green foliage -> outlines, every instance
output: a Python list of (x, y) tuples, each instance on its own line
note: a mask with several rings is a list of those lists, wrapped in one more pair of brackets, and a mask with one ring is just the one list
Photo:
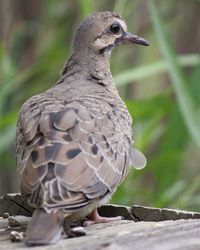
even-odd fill
[(79, 5), (81, 14), (82, 18), (83, 18), (91, 14), (94, 10), (94, 1), (92, 0), (80, 0), (78, 1)]
[(182, 71), (178, 64), (176, 56), (174, 51), (164, 30), (161, 20), (160, 20), (156, 6), (152, 0), (151, 0), (149, 4), (152, 18), (153, 25), (157, 35), (160, 46), (160, 49), (164, 57), (165, 57), (168, 69), (169, 75), (171, 78), (175, 94), (176, 94), (178, 104), (183, 117), (185, 123), (191, 135), (200, 148), (200, 125), (199, 110), (196, 110), (196, 105), (195, 100), (190, 92), (190, 90), (184, 76)]
[[(151, 77), (158, 74), (164, 73), (168, 70), (167, 65), (168, 65), (166, 61), (162, 60), (148, 65), (137, 67), (134, 69), (125, 70), (125, 71), (115, 76), (115, 81), (117, 86), (122, 86), (126, 85), (130, 83), (130, 81), (137, 81), (141, 80), (145, 78)], [(196, 66), (200, 65), (200, 55), (193, 54), (195, 55), (187, 55), (177, 56), (177, 63), (182, 66)], [(199, 70), (197, 70), (196, 73), (196, 78), (194, 79), (199, 79)], [(196, 88), (198, 88), (197, 84), (196, 83)]]
[[(126, 102), (129, 111), (133, 118), (133, 128), (134, 146), (140, 149), (146, 154), (148, 162), (147, 167), (140, 171), (132, 169), (124, 182), (119, 188), (112, 201), (117, 203), (130, 204), (137, 203), (158, 206), (167, 206), (195, 210), (199, 209), (200, 201), (199, 151), (200, 141), (200, 117), (199, 113), (200, 95), (200, 54), (187, 44), (181, 52), (176, 44), (182, 43), (180, 30), (184, 31), (184, 23), (179, 21), (180, 17), (184, 17), (184, 12), (179, 10), (187, 10), (189, 6), (195, 10), (199, 5), (198, 1), (184, 1), (180, 4), (177, 0), (160, 3), (162, 1), (132, 1), (128, 0), (104, 1), (81, 0), (73, 1), (62, 0), (58, 2), (50, 0), (44, 2), (43, 10), (40, 17), (33, 21), (21, 19), (13, 23), (9, 35), (9, 44), (4, 36), (0, 41), (0, 170), (11, 168), (16, 171), (13, 161), (14, 157), (13, 150), (13, 145), (15, 133), (15, 127), (18, 111), (26, 99), (45, 90), (59, 79), (58, 73), (69, 55), (73, 32), (79, 21), (84, 17), (95, 11), (102, 10), (114, 10), (123, 16), (127, 21), (129, 29), (149, 40), (151, 45), (147, 48), (136, 46), (129, 46), (117, 49), (113, 52), (111, 64), (115, 81)], [(188, 42), (190, 36), (194, 40), (199, 38), (194, 26), (184, 37)], [(195, 17), (194, 13), (187, 16), (187, 22), (192, 25)], [(27, 35), (32, 43), (30, 51), (26, 49)], [(178, 18), (174, 9), (180, 13)], [(28, 62), (23, 64), (25, 57)], [(27, 59), (28, 53), (32, 54)]]

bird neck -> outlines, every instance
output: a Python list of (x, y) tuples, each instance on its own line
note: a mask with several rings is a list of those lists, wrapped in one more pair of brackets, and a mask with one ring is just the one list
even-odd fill
[(94, 81), (96, 81), (103, 85), (108, 85), (113, 84), (113, 80), (110, 69), (110, 53), (99, 54), (91, 53), (87, 53), (87, 51), (84, 51), (80, 53), (80, 51), (77, 53), (74, 52), (67, 62), (62, 72), (62, 76), (65, 77), (73, 76), (73, 78), (90, 79)]

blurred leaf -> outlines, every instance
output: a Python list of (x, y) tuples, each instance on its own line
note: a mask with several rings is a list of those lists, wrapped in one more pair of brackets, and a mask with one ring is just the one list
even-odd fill
[(15, 74), (16, 72), (15, 66), (14, 65), (11, 60), (11, 59), (7, 54), (3, 54), (1, 59), (0, 70), (1, 74), (0, 83), (1, 88), (0, 95), (0, 116), (2, 115), (3, 109), (3, 105), (5, 100), (10, 92), (11, 89), (14, 84), (13, 80), (12, 82), (11, 80)]
[(155, 196), (156, 206), (162, 206), (166, 205), (163, 195), (163, 192), (166, 192), (175, 181), (177, 178), (181, 164), (182, 155), (187, 144), (188, 139), (187, 132), (180, 113), (177, 107), (173, 107), (175, 108), (170, 112), (168, 120), (168, 124), (167, 128), (160, 141), (159, 146), (157, 150), (157, 155), (149, 161), (149, 166), (152, 170), (156, 179), (155, 182), (155, 190), (157, 190), (157, 198)]
[(191, 135), (196, 143), (200, 148), (200, 124), (199, 113), (196, 112), (196, 106), (194, 102), (194, 98), (192, 97), (191, 93), (188, 88), (187, 83), (179, 66), (173, 49), (165, 32), (162, 24), (155, 4), (153, 0), (150, 0), (149, 4), (153, 25), (157, 36), (161, 51), (166, 60), (169, 74), (171, 78), (174, 90), (175, 91), (178, 103), (180, 109), (185, 123)]
[(94, 12), (94, 1), (92, 0), (78, 0), (80, 10), (82, 18), (87, 17), (89, 15), (93, 12)]
[(200, 177), (199, 175), (194, 178), (194, 179), (190, 184), (189, 182), (187, 187), (178, 198), (174, 201), (172, 205), (175, 207), (183, 208), (186, 205), (184, 204), (188, 204), (190, 203), (190, 199), (192, 198), (195, 193), (196, 192), (200, 190)]
[(166, 113), (170, 111), (173, 105), (173, 104), (171, 101), (171, 99), (168, 94), (159, 94), (161, 95), (154, 96), (147, 99), (131, 100), (126, 100), (126, 104), (129, 111), (134, 121), (134, 119), (138, 120), (147, 119), (153, 116), (158, 114), (162, 114)]
[(121, 15), (123, 15), (125, 11), (127, 4), (127, 0), (122, 0), (124, 1), (118, 0), (116, 0), (115, 3), (113, 10), (113, 12), (117, 13)]
[[(171, 203), (171, 201), (177, 200), (177, 199), (183, 192), (186, 189), (187, 185), (186, 181), (181, 180), (177, 180), (179, 181), (173, 183), (172, 185), (167, 188), (165, 192), (164, 191), (161, 197), (160, 202), (161, 206), (165, 206)], [(170, 205), (173, 207), (177, 207), (174, 202)]]
[(14, 140), (14, 139), (16, 128), (15, 123), (14, 125), (10, 125), (10, 126), (3, 130), (1, 130), (0, 139), (0, 156)]
[[(130, 69), (119, 74), (114, 77), (117, 86), (123, 86), (128, 84), (131, 82), (141, 80), (144, 78), (150, 77), (159, 74), (166, 72), (168, 69), (168, 63), (164, 60), (153, 63), (152, 63), (148, 65), (137, 67), (133, 69)], [(190, 55), (185, 55), (177, 56), (177, 61), (179, 65), (184, 66), (194, 66), (199, 65), (200, 61), (200, 55), (192, 54)]]
[[(166, 124), (162, 123), (161, 122), (162, 115), (156, 114), (157, 115), (153, 116), (149, 119), (142, 123), (143, 124), (136, 124), (135, 128), (137, 137), (136, 143), (137, 147), (147, 150), (149, 147), (149, 145), (152, 145), (158, 141), (165, 131)], [(140, 126), (140, 129), (138, 129), (138, 125)]]
[(194, 97), (196, 101), (197, 105), (197, 107), (199, 107), (200, 99), (199, 87), (200, 81), (200, 63), (198, 66), (194, 68), (193, 73), (192, 71), (191, 76), (188, 81), (191, 82), (191, 88), (192, 94)]
[(0, 131), (6, 127), (12, 124), (15, 124), (18, 112), (19, 111), (12, 111), (6, 114), (4, 114), (3, 119), (0, 119)]
[(164, 132), (165, 126), (160, 122), (163, 117), (169, 113), (173, 106), (173, 104), (170, 99), (168, 95), (164, 94), (160, 95), (158, 95), (147, 99), (133, 100), (127, 100), (126, 103), (128, 109), (133, 119), (133, 124), (134, 130), (137, 135), (136, 145), (140, 148), (146, 149), (150, 143), (154, 143)]

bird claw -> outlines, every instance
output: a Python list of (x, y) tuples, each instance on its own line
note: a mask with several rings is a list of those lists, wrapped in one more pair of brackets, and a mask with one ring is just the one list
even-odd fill
[(84, 236), (88, 233), (86, 231), (83, 227), (77, 226), (79, 227), (76, 227), (69, 229), (66, 233), (69, 238), (79, 237)]
[(123, 220), (123, 217), (122, 216), (110, 217), (101, 217), (98, 213), (97, 209), (96, 209), (88, 216), (88, 220), (85, 220), (83, 224), (84, 227), (95, 224), (100, 223), (106, 223), (116, 221)]

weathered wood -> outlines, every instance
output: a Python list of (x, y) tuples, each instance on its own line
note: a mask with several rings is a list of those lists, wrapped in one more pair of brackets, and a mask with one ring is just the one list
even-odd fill
[(139, 219), (139, 221), (158, 221), (171, 220), (190, 219), (200, 219), (200, 213), (196, 212), (192, 212), (174, 209), (162, 208), (157, 208), (142, 206), (135, 205), (131, 207), (131, 212), (132, 216)]
[[(149, 250), (173, 250), (185, 250), (200, 249), (200, 219), (200, 213), (196, 213), (178, 210), (153, 208), (135, 205), (131, 207), (112, 205), (107, 205), (99, 209), (100, 214), (104, 216), (123, 216), (125, 220), (116, 222), (92, 225), (88, 227), (86, 227), (87, 235), (82, 237), (65, 239), (60, 240), (57, 244), (49, 246), (38, 247), (34, 247), (34, 249), (41, 250), (55, 250), (59, 249), (76, 250), (119, 250), (123, 249), (127, 250), (131, 249), (138, 250), (148, 249)], [(20, 194), (6, 195), (0, 199), (0, 213), (1, 217), (5, 211), (14, 216), (6, 218), (0, 218), (0, 250), (3, 249), (27, 249), (22, 242), (18, 243), (12, 243), (10, 240), (9, 235), (12, 230), (20, 231), (24, 231), (32, 213), (32, 210)], [(22, 213), (29, 217), (21, 216)], [(15, 223), (16, 219), (19, 223)]]
[(18, 194), (8, 194), (0, 198), (0, 216), (3, 216), (4, 213), (9, 213), (9, 215), (18, 215), (31, 216), (33, 210), (28, 204), (22, 195), (17, 193)]
[[(174, 249), (179, 250), (200, 249), (200, 220), (196, 219), (190, 219), (186, 220), (182, 219), (183, 220), (154, 222), (144, 222), (124, 221), (93, 225), (86, 228), (87, 232), (87, 235), (82, 237), (61, 240), (55, 245), (40, 247), (34, 247), (34, 249), (41, 250), (55, 250), (59, 249), (76, 250), (118, 250), (123, 249), (128, 250), (132, 249), (137, 250), (144, 250), (142, 249), (155, 250), (159, 249), (166, 250)], [(9, 237), (8, 231), (0, 233), (0, 249), (15, 249), (24, 250), (25, 249), (23, 242), (19, 243), (11, 243)], [(7, 219), (0, 219), (0, 226), (2, 230), (7, 228)], [(22, 222), (22, 224), (26, 223), (26, 218), (17, 216), (16, 219)]]
[(115, 205), (109, 204), (111, 205), (106, 205), (99, 208), (99, 211), (100, 215), (105, 216), (121, 216), (125, 219), (127, 220), (142, 221), (159, 221), (170, 220), (191, 219), (199, 219), (200, 217), (200, 213), (196, 212), (192, 212), (180, 210), (163, 208), (158, 208), (142, 206), (134, 205), (131, 207)]
[[(155, 221), (172, 220), (187, 219), (191, 219), (200, 218), (200, 213), (196, 212), (191, 212), (179, 210), (163, 208), (155, 208), (135, 205), (131, 207), (115, 205), (107, 205), (99, 208), (99, 213), (103, 216), (122, 216), (125, 220), (144, 221)], [(4, 213), (9, 213), (9, 215), (18, 215), (31, 216), (33, 210), (28, 204), (24, 198), (21, 194), (8, 194), (0, 198), (0, 216), (3, 216)]]

